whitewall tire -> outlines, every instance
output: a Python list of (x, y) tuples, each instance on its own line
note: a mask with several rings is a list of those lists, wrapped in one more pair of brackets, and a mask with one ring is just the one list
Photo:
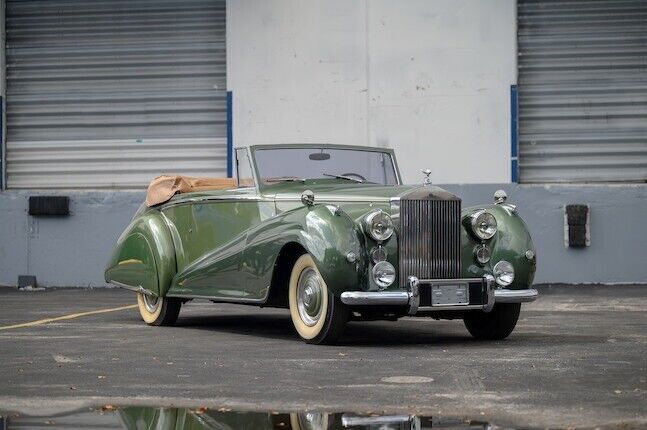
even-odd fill
[(296, 331), (305, 342), (316, 344), (327, 344), (334, 343), (341, 335), (348, 319), (349, 312), (345, 305), (331, 293), (316, 266), (310, 254), (302, 254), (293, 265), (289, 281), (289, 289), (288, 293), (290, 314)]
[(146, 294), (137, 293), (137, 299), (139, 311), (142, 318), (148, 325), (161, 326), (167, 326), (174, 325), (178, 317), (181, 305), (181, 300), (176, 298), (158, 297)]

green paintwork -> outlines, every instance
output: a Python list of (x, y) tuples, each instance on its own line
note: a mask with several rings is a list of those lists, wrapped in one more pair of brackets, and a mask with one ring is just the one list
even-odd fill
[(164, 295), (170, 283), (176, 272), (176, 265), (174, 245), (168, 228), (165, 221), (158, 211), (145, 211), (134, 219), (118, 240), (105, 271), (105, 277), (107, 282), (114, 282), (133, 287), (140, 287), (155, 295)]
[(492, 273), (492, 269), (496, 263), (502, 260), (506, 260), (512, 263), (515, 269), (515, 279), (508, 289), (520, 289), (531, 288), (536, 269), (536, 258), (530, 261), (525, 257), (526, 250), (532, 250), (537, 255), (526, 225), (518, 214), (506, 208), (507, 206), (491, 204), (473, 207), (464, 209), (462, 213), (464, 218), (479, 209), (485, 209), (494, 215), (497, 221), (498, 230), (493, 238), (482, 243), (486, 243), (491, 252), (491, 260), (482, 267), (474, 259), (474, 248), (483, 241), (474, 238), (464, 227), (461, 238), (462, 248), (462, 277), (480, 277), (485, 274)]
[[(362, 184), (331, 178), (265, 185), (262, 189), (252, 187), (220, 191), (209, 191), (176, 195), (169, 201), (156, 207), (140, 210), (119, 240), (106, 270), (106, 280), (144, 289), (154, 294), (182, 297), (208, 297), (215, 300), (263, 304), (268, 296), (278, 256), (285, 247), (297, 244), (311, 254), (330, 289), (337, 295), (344, 291), (368, 289), (372, 281), (369, 275), (372, 266), (370, 251), (375, 244), (362, 230), (362, 220), (368, 212), (378, 209), (391, 212), (391, 200), (420, 187), (408, 185), (389, 186)], [(463, 210), (463, 218), (481, 207), (490, 211), (497, 219), (498, 231), (494, 238), (486, 242), (492, 254), (491, 262), (481, 267), (475, 262), (474, 249), (479, 242), (464, 228), (462, 234), (462, 276), (472, 278), (491, 273), (494, 264), (504, 258), (515, 266), (515, 280), (510, 289), (530, 288), (537, 262), (526, 260), (524, 253), (529, 250), (535, 251), (528, 230), (520, 217), (506, 205), (485, 205)], [(385, 244), (389, 262), (398, 267), (397, 233)], [(304, 206), (300, 200), (301, 193), (308, 188), (315, 193), (315, 206)], [(350, 251), (360, 257), (356, 262), (348, 262), (346, 256)], [(432, 192), (447, 195), (441, 188), (429, 187)], [(389, 289), (399, 289), (401, 283), (397, 280)]]

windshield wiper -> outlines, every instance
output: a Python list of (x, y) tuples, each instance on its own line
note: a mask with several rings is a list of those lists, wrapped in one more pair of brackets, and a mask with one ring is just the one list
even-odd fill
[(364, 181), (358, 178), (355, 178), (351, 176), (343, 175), (330, 174), (326, 173), (322, 173), (322, 175), (327, 177), (331, 177), (353, 181), (360, 183), (363, 183)]
[(305, 182), (305, 179), (294, 176), (279, 176), (281, 177), (276, 177), (264, 178), (265, 182), (293, 182), (297, 181), (301, 182)]

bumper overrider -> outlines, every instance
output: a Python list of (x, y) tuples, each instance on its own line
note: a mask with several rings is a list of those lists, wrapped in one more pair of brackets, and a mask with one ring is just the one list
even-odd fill
[(481, 310), (485, 312), (491, 311), (495, 303), (522, 303), (534, 301), (538, 296), (538, 291), (534, 289), (524, 289), (516, 290), (501, 288), (497, 288), (494, 277), (488, 274), (482, 278), (450, 279), (440, 280), (436, 279), (426, 280), (421, 280), (413, 276), (408, 277), (408, 291), (346, 291), (341, 294), (341, 301), (345, 304), (351, 306), (363, 306), (367, 305), (380, 306), (408, 306), (408, 315), (414, 315), (420, 311), (467, 310)]

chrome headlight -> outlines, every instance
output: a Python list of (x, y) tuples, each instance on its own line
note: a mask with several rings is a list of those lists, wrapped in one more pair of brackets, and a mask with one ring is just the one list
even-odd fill
[(386, 213), (380, 210), (369, 213), (366, 217), (365, 222), (366, 229), (369, 235), (375, 240), (379, 242), (386, 241), (392, 236), (394, 229), (393, 222), (390, 216)]
[(492, 238), (496, 234), (497, 230), (497, 222), (494, 216), (490, 213), (483, 209), (482, 209), (471, 215), (471, 225), (473, 233), (480, 239), (485, 240)]
[(493, 273), (496, 283), (502, 286), (509, 286), (514, 280), (515, 274), (513, 265), (509, 262), (505, 260), (501, 260), (495, 265), (493, 269)]
[(395, 269), (393, 265), (386, 261), (381, 261), (374, 265), (372, 272), (375, 283), (380, 287), (385, 288), (391, 285), (395, 280), (396, 274)]

